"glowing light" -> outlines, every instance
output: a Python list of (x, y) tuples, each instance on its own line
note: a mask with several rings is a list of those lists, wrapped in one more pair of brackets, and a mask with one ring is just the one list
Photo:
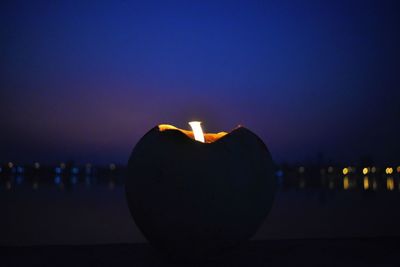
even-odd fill
[(376, 190), (377, 188), (377, 181), (375, 180), (373, 180), (372, 186), (373, 190)]
[(8, 164), (7, 164), (10, 169), (12, 169), (14, 165), (12, 162), (8, 162)]
[(387, 167), (385, 171), (387, 175), (388, 174), (392, 174), (393, 172), (393, 168), (389, 167)]
[(303, 166), (300, 166), (298, 170), (300, 174), (301, 173), (304, 173), (305, 169)]
[(37, 162), (34, 163), (34, 168), (37, 169), (41, 168), (40, 167), (40, 164)]
[(392, 191), (394, 188), (394, 179), (392, 177), (388, 177), (386, 181), (386, 185), (388, 190)]
[(374, 173), (376, 172), (376, 167), (374, 166), (371, 168), (371, 172)]
[(116, 165), (113, 163), (112, 162), (109, 166), (109, 168), (112, 172), (113, 171), (116, 169)]
[(24, 172), (24, 168), (20, 166), (18, 166), (17, 169), (17, 173), (23, 173)]
[[(194, 132), (177, 128), (177, 127), (167, 124), (159, 124), (158, 127), (160, 131), (175, 130), (177, 130), (181, 132), (187, 136), (192, 139), (195, 139)], [(219, 132), (217, 133), (203, 133), (203, 138), (204, 136), (205, 143), (211, 143), (216, 141), (229, 133), (225, 132)]]
[(365, 176), (363, 180), (363, 185), (365, 190), (369, 189), (369, 181), (368, 176)]
[(56, 175), (57, 174), (61, 174), (62, 171), (60, 167), (56, 167), (55, 170)]
[(333, 172), (333, 168), (334, 167), (330, 166), (328, 168), (328, 173), (332, 173)]
[(60, 176), (55, 176), (54, 181), (55, 184), (58, 185), (62, 182), (60, 181), (62, 181)]
[(350, 185), (348, 176), (345, 176), (343, 180), (343, 187), (345, 190), (349, 189), (349, 187)]
[(345, 167), (347, 168), (343, 168), (342, 172), (345, 176), (346, 175), (349, 173), (349, 168)]
[(369, 170), (369, 168), (365, 168), (367, 167), (363, 168), (362, 172), (364, 175), (368, 174)]
[(192, 129), (194, 136), (195, 140), (203, 143), (205, 142), (204, 135), (201, 125), (201, 122), (199, 121), (191, 121), (193, 122), (189, 122), (189, 124)]

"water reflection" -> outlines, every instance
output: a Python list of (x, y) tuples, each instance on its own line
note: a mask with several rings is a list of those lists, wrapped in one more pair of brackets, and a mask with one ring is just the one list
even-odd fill
[[(89, 190), (92, 186), (103, 185), (110, 190), (113, 190), (124, 183), (125, 167), (111, 163), (105, 166), (96, 166), (90, 163), (81, 166), (75, 165), (71, 162), (66, 163), (62, 162), (56, 165), (49, 166), (36, 162), (30, 165), (20, 166), (13, 162), (8, 162), (0, 166), (0, 189), (7, 191), (18, 190), (24, 188), (29, 188), (37, 192), (42, 187), (50, 187), (61, 190), (73, 191), (75, 187), (83, 187)], [(282, 166), (276, 170), (276, 176), (280, 190), (306, 190), (311, 189), (335, 191), (341, 190), (350, 192), (355, 191), (391, 191), (400, 192), (400, 165), (394, 168), (389, 166), (366, 166), (362, 167), (348, 166), (328, 166), (324, 167), (316, 166), (301, 166)]]
[(364, 176), (363, 182), (363, 186), (365, 190), (368, 190), (369, 188), (369, 180), (368, 176)]

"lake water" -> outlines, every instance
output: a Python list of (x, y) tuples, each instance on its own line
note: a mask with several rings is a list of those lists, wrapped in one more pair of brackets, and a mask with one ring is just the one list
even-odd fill
[[(129, 213), (124, 194), (123, 179), (104, 177), (100, 179), (80, 177), (41, 179), (26, 179), (22, 177), (15, 177), (8, 179), (0, 177), (0, 245), (74, 244), (84, 244), (145, 242), (144, 238), (134, 223)], [(277, 194), (272, 210), (254, 238), (259, 239), (349, 237), (400, 236), (400, 217), (399, 213), (400, 195), (398, 181), (394, 180), (393, 187), (390, 182), (381, 182), (382, 186), (373, 190), (360, 188), (342, 188), (341, 184), (346, 182), (343, 177), (336, 177), (337, 185), (322, 187), (309, 187), (300, 180), (298, 186), (281, 186)]]

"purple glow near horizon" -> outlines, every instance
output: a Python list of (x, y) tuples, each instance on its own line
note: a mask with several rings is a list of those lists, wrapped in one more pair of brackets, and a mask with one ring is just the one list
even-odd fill
[(125, 162), (133, 146), (144, 133), (159, 123), (169, 123), (186, 129), (188, 120), (201, 120), (207, 131), (228, 131), (240, 123), (257, 133), (267, 144), (277, 162), (315, 161), (318, 153), (323, 153), (324, 160), (336, 162), (358, 160), (360, 156), (370, 156), (377, 161), (398, 162), (400, 145), (398, 133), (399, 104), (392, 100), (398, 97), (399, 80), (398, 69), (400, 43), (395, 25), (399, 25), (398, 4), (389, 2), (365, 1), (361, 7), (354, 1), (323, 3), (319, 1), (266, 3), (262, 1), (211, 1), (196, 5), (183, 2), (146, 1), (146, 3), (120, 2), (99, 3), (95, 6), (77, 1), (55, 3), (17, 2), (2, 3), (0, 14), (2, 40), (0, 67), (0, 109), (2, 116), (1, 161), (58, 161), (73, 159), (79, 162)]

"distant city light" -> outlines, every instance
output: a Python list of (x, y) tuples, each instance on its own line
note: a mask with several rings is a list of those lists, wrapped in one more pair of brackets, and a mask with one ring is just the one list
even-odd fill
[(78, 174), (79, 172), (79, 168), (75, 167), (74, 168), (73, 167), (71, 171), (72, 173), (73, 174)]
[(369, 188), (369, 180), (368, 176), (365, 176), (363, 180), (363, 185), (365, 190), (368, 190)]
[(389, 167), (388, 166), (385, 170), (386, 174), (392, 174), (393, 172), (393, 168)]
[(17, 169), (17, 173), (21, 173), (20, 174), (24, 172), (24, 168), (20, 166), (18, 166)]
[(304, 173), (305, 169), (303, 166), (300, 166), (298, 170), (300, 174), (301, 173)]
[(387, 188), (388, 190), (392, 191), (394, 188), (394, 179), (392, 177), (388, 177), (386, 182)]
[(62, 170), (60, 167), (56, 167), (55, 170), (56, 175), (57, 174), (61, 174)]
[(371, 168), (371, 172), (374, 173), (376, 172), (376, 167), (374, 166)]
[(372, 185), (373, 190), (376, 190), (377, 188), (377, 182), (374, 178)]
[(343, 180), (343, 187), (345, 190), (349, 189), (349, 185), (350, 185), (348, 176), (345, 176)]
[[(353, 190), (357, 188), (363, 190), (382, 190), (386, 191), (400, 190), (400, 164), (390, 166), (388, 162), (386, 166), (382, 165), (368, 166), (354, 166), (346, 165), (342, 167), (335, 165), (309, 169), (308, 165), (287, 166), (279, 166), (275, 174), (279, 185), (285, 187), (294, 187), (302, 189), (314, 184), (327, 189), (346, 190)], [(112, 178), (112, 173), (119, 171), (120, 166), (112, 162), (104, 166), (97, 169), (97, 165), (90, 163), (86, 163), (83, 165), (74, 165), (68, 162), (61, 162), (51, 166), (43, 165), (38, 162), (34, 162), (26, 165), (20, 165), (15, 162), (7, 161), (0, 168), (0, 180), (4, 175), (8, 175), (1, 185), (6, 190), (20, 190), (20, 184), (30, 181), (29, 185), (35, 190), (39, 188), (39, 183), (48, 183), (48, 180), (37, 180), (37, 173), (31, 170), (47, 169), (48, 166), (50, 170), (50, 184), (58, 188), (64, 187), (64, 184), (72, 185), (81, 183), (87, 185), (96, 184), (97, 174), (101, 175), (107, 175)], [(305, 179), (305, 175), (310, 170), (315, 171), (319, 176), (312, 176)], [(109, 184), (110, 188), (118, 187), (119, 184), (113, 179)], [(124, 170), (125, 166), (121, 166), (121, 170)], [(49, 175), (46, 171), (43, 176)], [(291, 169), (292, 171), (284, 172)], [(319, 177), (320, 181), (316, 181)]]
[(55, 184), (58, 185), (61, 183), (61, 177), (59, 176), (55, 176), (54, 181)]
[(109, 166), (109, 169), (112, 171), (116, 169), (116, 165), (113, 163), (112, 162)]

